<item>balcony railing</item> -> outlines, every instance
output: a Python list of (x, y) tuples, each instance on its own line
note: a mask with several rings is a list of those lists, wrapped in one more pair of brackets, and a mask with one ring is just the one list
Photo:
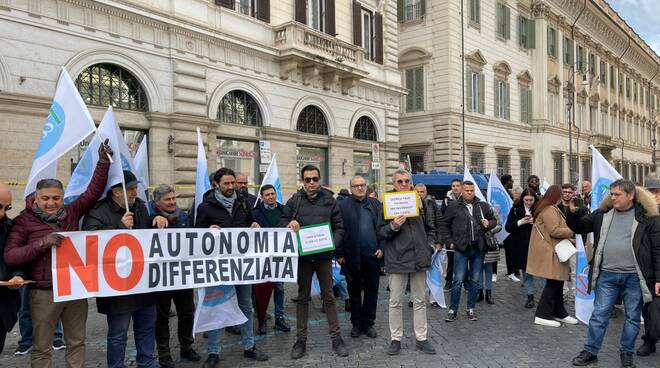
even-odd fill
[(330, 35), (317, 31), (297, 22), (289, 22), (275, 28), (275, 46), (283, 52), (295, 52), (296, 50), (306, 52), (335, 61), (339, 63), (347, 63), (353, 67), (361, 67), (364, 62), (364, 51), (362, 48), (340, 40)]

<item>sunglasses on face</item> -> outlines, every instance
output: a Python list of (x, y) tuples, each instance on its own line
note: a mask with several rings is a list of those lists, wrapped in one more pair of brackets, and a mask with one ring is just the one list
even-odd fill
[(398, 184), (409, 184), (410, 182), (410, 180), (408, 179), (402, 180), (404, 179), (400, 179), (395, 182)]
[(306, 177), (305, 179), (304, 177), (304, 182), (307, 183), (316, 182), (314, 183), (319, 182), (320, 178), (318, 177)]

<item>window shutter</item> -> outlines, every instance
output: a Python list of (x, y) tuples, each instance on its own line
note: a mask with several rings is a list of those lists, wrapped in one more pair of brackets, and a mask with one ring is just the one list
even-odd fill
[(535, 30), (535, 19), (531, 19), (527, 21), (528, 28), (527, 37), (528, 44), (527, 48), (530, 49), (535, 49), (535, 39), (536, 35)]
[(510, 17), (510, 8), (505, 6), (504, 8), (505, 14), (505, 30), (504, 28), (505, 34), (505, 39), (509, 40), (510, 38), (510, 30), (511, 26)]
[(533, 97), (532, 90), (530, 87), (527, 91), (527, 104), (528, 108), (527, 113), (527, 123), (531, 123), (533, 119)]
[(307, 24), (306, 0), (295, 0), (295, 20), (300, 23)]
[(479, 23), (480, 23), (480, 0), (474, 0), (475, 6), (476, 22)]
[(416, 111), (424, 111), (424, 68), (420, 67), (415, 69), (415, 96), (416, 104), (415, 102)]
[(335, 15), (335, 0), (325, 0), (325, 33), (326, 33), (332, 36), (336, 36)]
[(485, 108), (485, 77), (483, 74), (479, 74), (479, 86), (480, 90), (479, 99), (480, 99), (479, 104), (479, 113), (484, 114)]
[(398, 0), (397, 3), (397, 17), (399, 22), (403, 22), (404, 20), (404, 4), (405, 0)]
[(527, 108), (528, 110), (527, 102), (528, 104), (527, 99), (528, 97), (526, 88), (522, 86), (520, 86), (520, 102), (521, 110), (520, 121), (523, 122), (527, 122)]
[(406, 110), (407, 112), (414, 111), (413, 104), (413, 84), (414, 84), (413, 80), (414, 74), (413, 76), (413, 71), (412, 69), (408, 69), (406, 70), (405, 71), (405, 86), (407, 90), (408, 94), (406, 96)]
[(420, 8), (420, 15), (421, 17), (425, 16), (425, 11), (426, 7), (425, 0), (421, 0), (419, 4)]
[(270, 0), (256, 0), (257, 4), (257, 11), (256, 18), (259, 20), (269, 23), (270, 21)]
[(376, 12), (374, 17), (375, 19), (374, 25), (375, 29), (375, 48), (376, 46), (375, 54), (376, 52), (375, 58), (375, 62), (382, 65), (384, 61), (384, 51), (383, 28), (383, 18), (382, 13)]
[(494, 79), (494, 116), (499, 118), (503, 116), (500, 116), (500, 105), (501, 101), (500, 100), (499, 81), (496, 79)]
[(523, 17), (519, 15), (518, 18), (518, 42), (519, 46), (524, 47), (525, 45), (523, 42), (524, 27), (523, 22)]
[(504, 103), (505, 109), (505, 119), (510, 119), (510, 87), (508, 82), (507, 81), (504, 85), (505, 89), (505, 99)]
[(215, 4), (220, 6), (223, 7), (233, 9), (235, 8), (235, 4), (234, 0), (215, 0)]
[(472, 110), (472, 104), (473, 98), (472, 100), (473, 95), (472, 88), (472, 74), (470, 70), (466, 70), (466, 75), (467, 77), (465, 81), (466, 83), (466, 111), (471, 112)]
[(354, 45), (362, 46), (362, 31), (361, 12), (362, 8), (360, 2), (353, 0), (353, 19)]

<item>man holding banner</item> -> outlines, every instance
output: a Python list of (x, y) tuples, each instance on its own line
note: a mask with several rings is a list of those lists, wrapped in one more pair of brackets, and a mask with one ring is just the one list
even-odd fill
[(79, 198), (68, 205), (64, 205), (64, 191), (62, 183), (56, 179), (43, 179), (36, 183), (36, 193), (26, 198), (26, 208), (15, 220), (5, 248), (4, 257), (8, 267), (24, 266), (36, 283), (30, 291), (31, 312), (33, 331), (33, 347), (31, 355), (31, 367), (52, 367), (52, 339), (57, 321), (61, 319), (65, 333), (64, 337), (67, 346), (65, 359), (68, 367), (85, 367), (85, 326), (87, 318), (88, 306), (86, 299), (54, 303), (53, 298), (51, 263), (51, 248), (59, 246), (63, 237), (56, 232), (79, 230), (79, 221), (94, 205), (101, 196), (106, 185), (112, 152), (106, 142), (99, 147), (99, 158), (92, 180), (87, 189)]
[(620, 357), (622, 367), (634, 367), (633, 356), (636, 339), (640, 329), (640, 317), (642, 310), (642, 302), (651, 302), (657, 289), (656, 285), (657, 266), (660, 262), (660, 219), (654, 199), (649, 192), (641, 188), (636, 188), (632, 181), (620, 179), (610, 183), (610, 195), (601, 205), (599, 209), (588, 215), (580, 217), (577, 213), (578, 207), (571, 201), (566, 223), (575, 233), (584, 234), (593, 232), (594, 236), (593, 258), (590, 264), (588, 286), (588, 291), (595, 290), (594, 310), (590, 319), (587, 341), (582, 352), (573, 361), (574, 366), (585, 366), (597, 361), (613, 307), (618, 295), (622, 295), (625, 308), (625, 320), (620, 342)]

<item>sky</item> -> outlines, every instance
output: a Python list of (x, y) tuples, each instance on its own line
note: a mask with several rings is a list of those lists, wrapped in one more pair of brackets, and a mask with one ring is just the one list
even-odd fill
[(659, 19), (660, 13), (660, 0), (608, 0), (608, 2), (614, 10), (616, 10), (619, 14), (651, 48), (653, 48), (657, 54), (660, 54), (660, 23)]

